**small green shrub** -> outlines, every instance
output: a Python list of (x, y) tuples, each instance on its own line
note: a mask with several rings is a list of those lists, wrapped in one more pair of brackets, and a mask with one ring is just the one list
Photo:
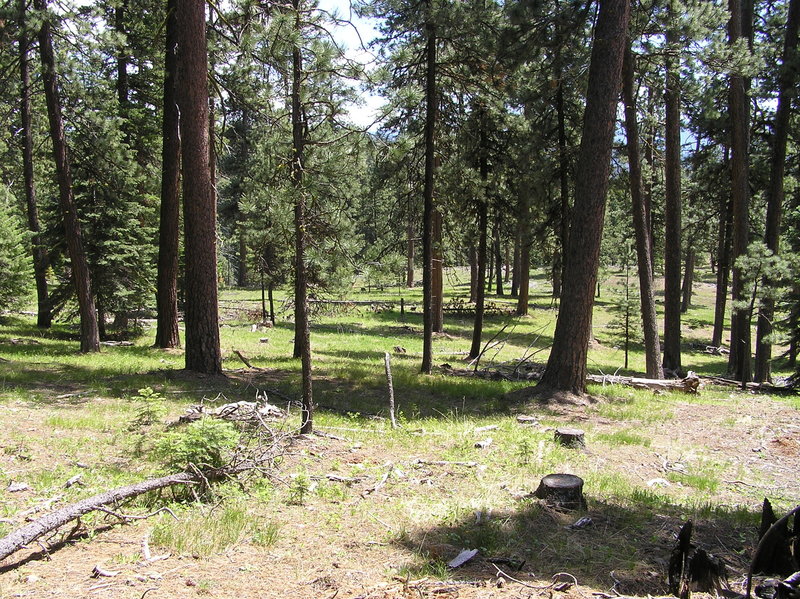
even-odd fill
[(153, 456), (160, 461), (171, 471), (180, 471), (185, 470), (192, 464), (199, 468), (219, 468), (225, 465), (228, 454), (237, 444), (239, 435), (233, 424), (219, 420), (204, 418), (187, 426), (182, 430), (165, 434), (156, 444), (153, 451)]
[(301, 472), (296, 475), (289, 486), (288, 493), (289, 493), (288, 502), (291, 505), (303, 505), (307, 495), (311, 490), (311, 481), (307, 474)]
[(138, 390), (138, 395), (133, 398), (137, 401), (136, 413), (132, 425), (135, 427), (149, 425), (161, 420), (167, 414), (167, 409), (164, 403), (164, 397), (150, 387), (146, 387)]

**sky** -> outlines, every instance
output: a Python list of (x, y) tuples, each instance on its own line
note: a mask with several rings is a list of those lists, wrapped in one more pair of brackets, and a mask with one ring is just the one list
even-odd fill
[[(352, 9), (350, 0), (319, 0), (319, 7), (324, 10), (336, 15), (340, 19), (349, 20), (352, 24), (336, 26), (332, 33), (337, 42), (344, 47), (347, 57), (368, 65), (374, 61), (374, 56), (371, 51), (362, 49), (362, 45), (367, 46), (377, 35), (377, 20), (358, 17)], [(363, 105), (350, 107), (350, 116), (354, 124), (359, 127), (369, 127), (375, 122), (380, 108), (384, 103), (384, 99), (367, 91), (362, 90), (361, 94)]]

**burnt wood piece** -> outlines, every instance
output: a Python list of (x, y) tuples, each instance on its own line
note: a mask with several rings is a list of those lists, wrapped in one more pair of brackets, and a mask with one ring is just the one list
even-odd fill
[(547, 505), (559, 510), (571, 511), (576, 510), (585, 510), (587, 506), (583, 493), (583, 487), (584, 481), (579, 477), (574, 475), (557, 473), (548, 475), (543, 478), (534, 494), (538, 498), (543, 499)]
[(586, 447), (585, 438), (585, 434), (583, 430), (579, 429), (564, 428), (560, 428), (555, 431), (554, 440), (559, 444), (566, 447), (578, 448), (582, 449)]
[(670, 593), (683, 599), (690, 599), (692, 591), (703, 592), (718, 592), (727, 586), (727, 568), (723, 560), (700, 548), (691, 543), (691, 537), (693, 529), (692, 521), (687, 521), (679, 532), (677, 542), (670, 559), (668, 572), (669, 588)]
[[(797, 555), (792, 556), (792, 544), (796, 542), (790, 532), (788, 519), (782, 519), (778, 521), (770, 502), (765, 497), (762, 507), (762, 516), (758, 539), (761, 543), (761, 549), (753, 559), (753, 572), (786, 577), (797, 571), (800, 567), (796, 561)], [(798, 528), (796, 516), (793, 528), (796, 534)], [(767, 532), (774, 528), (769, 537), (765, 539)]]

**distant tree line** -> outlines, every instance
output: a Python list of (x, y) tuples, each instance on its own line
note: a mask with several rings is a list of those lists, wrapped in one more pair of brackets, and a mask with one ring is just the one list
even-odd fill
[[(372, 66), (355, 62), (336, 41), (335, 29), (350, 24), (309, 0), (268, 1), (236, 0), (224, 5), (175, 0), (103, 0), (76, 5), (20, 0), (2, 5), (0, 118), (7, 135), (0, 139), (0, 164), (5, 193), (0, 201), (0, 300), (6, 308), (36, 288), (39, 327), (49, 327), (55, 318), (79, 317), (82, 351), (96, 351), (110, 326), (125, 327), (132, 312), (156, 308), (156, 347), (178, 347), (178, 314), (185, 314), (187, 370), (221, 373), (216, 286), (294, 286), (295, 357), (302, 359), (304, 426), (310, 429), (313, 408), (308, 293), (339, 288), (359, 272), (396, 284), (415, 286), (414, 270), (421, 267), (424, 303), (423, 372), (431, 372), (433, 333), (443, 329), (443, 265), (469, 265), (474, 311), (472, 357), (480, 352), (487, 293), (515, 297), (517, 315), (528, 313), (530, 268), (547, 267), (560, 308), (551, 356), (541, 386), (548, 391), (584, 392), (595, 288), (603, 265), (635, 264), (639, 321), (646, 352), (647, 376), (681, 375), (681, 316), (690, 306), (696, 265), (710, 265), (716, 279), (715, 346), (730, 332), (730, 372), (738, 381), (769, 381), (774, 342), (789, 344), (788, 361), (796, 365), (799, 325), (800, 188), (798, 182), (798, 0), (706, 2), (683, 0), (524, 1), (364, 0), (355, 9), (379, 23)], [(384, 112), (373, 128), (359, 129), (348, 115), (362, 85), (386, 98)], [(658, 323), (653, 278), (664, 275), (663, 327)]]

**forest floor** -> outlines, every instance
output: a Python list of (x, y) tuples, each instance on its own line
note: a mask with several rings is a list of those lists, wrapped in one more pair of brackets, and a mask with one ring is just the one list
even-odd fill
[[(727, 562), (732, 590), (740, 591), (756, 543), (762, 499), (767, 496), (781, 515), (800, 500), (800, 400), (795, 396), (773, 396), (708, 385), (697, 395), (659, 394), (611, 386), (591, 388), (592, 400), (584, 406), (546, 404), (524, 398), (525, 383), (452, 376), (445, 368), (428, 377), (418, 375), (418, 324), (411, 316), (400, 322), (395, 313), (357, 311), (317, 317), (312, 334), (316, 357), (317, 435), (293, 436), (297, 413), (273, 425), (288, 441), (266, 476), (223, 484), (202, 504), (170, 491), (116, 508), (121, 512), (144, 515), (166, 504), (175, 512), (120, 524), (118, 518), (101, 514), (86, 515), (76, 536), (66, 539), (69, 529), (0, 561), (0, 597), (217, 598), (437, 598), (544, 597), (551, 599), (665, 595), (666, 569), (677, 531), (688, 518), (695, 522), (695, 541)], [(252, 330), (253, 317), (231, 311), (223, 328), (226, 377), (198, 377), (179, 371), (182, 353), (153, 350), (149, 330), (131, 346), (106, 346), (100, 356), (78, 356), (68, 329), (42, 335), (27, 318), (6, 317), (0, 328), (0, 537), (41, 514), (102, 491), (163, 473), (151, 450), (190, 404), (253, 400), (257, 389), (281, 406), (297, 394), (297, 363), (290, 358), (291, 327)], [(556, 512), (531, 496), (543, 475), (555, 472), (573, 473), (584, 479), (588, 510), (570, 513)], [(522, 355), (535, 342), (547, 346), (551, 316), (541, 310), (506, 338), (493, 362)], [(686, 327), (686, 361), (718, 374), (724, 366), (691, 347), (702, 345), (708, 313), (697, 311), (695, 328)], [(449, 364), (459, 368), (468, 328), (455, 316), (435, 347)], [(406, 350), (392, 356), (400, 426), (392, 430), (386, 417), (383, 351), (399, 346)], [(157, 424), (137, 426), (144, 386), (158, 391), (168, 412)], [(601, 334), (591, 359), (596, 371), (613, 372), (620, 355)], [(578, 427), (586, 431), (586, 451), (563, 448), (553, 441), (555, 427)], [(463, 549), (479, 549), (476, 557), (456, 570), (446, 566)], [(509, 319), (501, 315), (488, 322), (487, 339)], [(258, 368), (242, 368), (233, 350), (242, 351)], [(593, 522), (584, 528), (568, 527), (585, 515)], [(143, 543), (160, 559), (146, 561)], [(95, 566), (114, 576), (92, 577)], [(230, 306), (241, 304), (241, 296), (229, 294)], [(65, 489), (66, 482), (78, 474), (81, 481)]]

